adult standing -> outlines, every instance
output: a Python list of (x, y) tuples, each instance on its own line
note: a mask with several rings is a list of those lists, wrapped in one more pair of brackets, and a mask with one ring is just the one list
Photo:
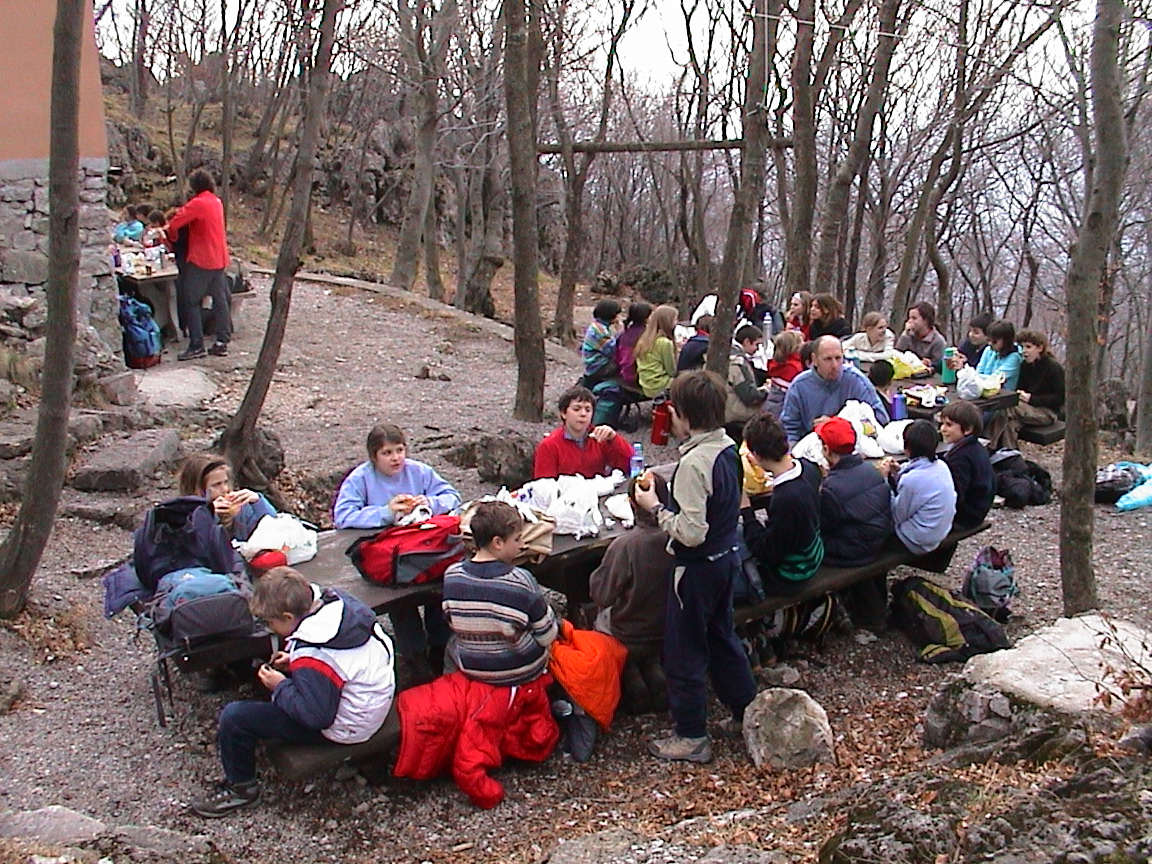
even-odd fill
[(798, 375), (793, 381), (786, 394), (780, 418), (791, 445), (795, 444), (821, 422), (837, 414), (849, 400), (855, 399), (872, 406), (879, 424), (886, 426), (890, 419), (887, 410), (869, 379), (855, 367), (844, 365), (842, 344), (835, 336), (823, 336), (816, 343), (813, 367)]
[[(173, 215), (167, 226), (168, 239), (176, 241), (182, 228), (187, 227), (187, 260), (182, 278), (178, 284), (178, 302), (190, 337), (187, 349), (178, 356), (178, 360), (198, 359), (206, 355), (227, 356), (231, 333), (230, 296), (224, 272), (230, 262), (226, 238), (223, 205), (216, 193), (215, 182), (207, 171), (198, 168), (188, 178), (193, 197)], [(206, 352), (204, 347), (203, 320), (200, 307), (205, 296), (212, 297), (216, 341)]]
[(909, 308), (904, 331), (896, 343), (896, 351), (910, 351), (923, 360), (936, 373), (941, 370), (946, 343), (944, 337), (936, 328), (936, 308), (928, 302), (920, 302)]

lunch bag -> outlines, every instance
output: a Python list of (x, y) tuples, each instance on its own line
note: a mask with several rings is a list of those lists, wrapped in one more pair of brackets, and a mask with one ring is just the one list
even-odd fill
[(892, 591), (892, 622), (908, 636), (918, 650), (918, 660), (933, 664), (963, 661), (977, 654), (990, 653), (1011, 646), (1002, 626), (972, 603), (921, 577), (908, 577), (894, 584)]
[(399, 585), (417, 584), (440, 579), (449, 566), (465, 557), (465, 548), (460, 536), (460, 518), (455, 516), (437, 515), (426, 521), (407, 526), (388, 528), (374, 535), (360, 538), (351, 544), (345, 552), (365, 580), (373, 583)]

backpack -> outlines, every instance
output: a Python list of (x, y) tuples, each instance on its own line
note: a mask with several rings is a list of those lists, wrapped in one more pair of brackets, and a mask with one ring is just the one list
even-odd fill
[(139, 582), (155, 594), (162, 576), (181, 569), (202, 568), (212, 573), (223, 574), (242, 572), (243, 565), (224, 528), (217, 522), (211, 507), (205, 498), (186, 496), (169, 500), (150, 509), (134, 535), (133, 560)]
[(461, 539), (459, 517), (439, 514), (426, 521), (407, 526), (392, 527), (370, 536), (359, 538), (348, 547), (346, 554), (366, 581), (380, 584), (401, 585), (418, 584), (440, 579), (449, 566), (465, 557), (465, 548)]
[(1004, 623), (1011, 617), (1009, 606), (1011, 599), (1020, 593), (1014, 577), (1014, 566), (1010, 553), (987, 545), (977, 554), (973, 566), (965, 575), (960, 593), (999, 623)]
[(145, 303), (133, 297), (120, 295), (120, 305), (119, 320), (122, 330), (122, 342), (126, 365), (132, 368), (144, 369), (156, 365), (160, 362), (163, 344), (160, 329), (154, 319), (151, 308)]
[(892, 591), (892, 622), (904, 632), (918, 649), (918, 660), (933, 664), (968, 660), (972, 656), (1011, 647), (1009, 641), (1001, 625), (972, 603), (921, 577), (908, 577), (894, 584)]
[(213, 640), (241, 637), (254, 633), (257, 625), (248, 605), (248, 584), (238, 577), (203, 571), (174, 574), (163, 580), (144, 617), (144, 626), (149, 626), (164, 638), (188, 647)]
[(1143, 483), (1145, 478), (1143, 466), (1129, 462), (1119, 462), (1097, 468), (1094, 497), (1095, 503), (1114, 504), (1125, 495)]
[(996, 481), (996, 493), (1005, 499), (1005, 506), (1015, 509), (1046, 504), (1050, 503), (1052, 496), (1052, 482), (1050, 473), (1037, 463), (1025, 459), (1018, 451), (1000, 450), (992, 458)]

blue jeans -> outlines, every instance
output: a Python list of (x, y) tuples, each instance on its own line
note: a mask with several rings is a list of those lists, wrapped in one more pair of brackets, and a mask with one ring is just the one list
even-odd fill
[(322, 743), (328, 741), (319, 730), (309, 729), (296, 721), (273, 703), (249, 700), (229, 703), (221, 712), (218, 723), (217, 744), (226, 779), (233, 784), (247, 784), (256, 780), (255, 754), (257, 745), (261, 740), (280, 740), (301, 743)]
[(424, 654), (429, 646), (444, 648), (452, 632), (443, 618), (441, 603), (439, 599), (423, 604), (424, 615), (421, 621), (420, 607), (409, 607), (389, 612), (395, 635), (395, 647), (397, 655), (407, 657)]
[[(755, 698), (756, 686), (748, 660), (733, 627), (733, 585), (740, 562), (738, 553), (732, 552), (717, 561), (675, 561), (673, 572), (674, 584), (669, 590), (664, 648), (664, 670), (668, 681), (670, 710), (679, 736), (695, 738), (707, 735), (708, 678), (720, 702), (727, 706), (736, 718), (742, 718), (744, 708)], [(679, 582), (674, 581), (682, 569)]]

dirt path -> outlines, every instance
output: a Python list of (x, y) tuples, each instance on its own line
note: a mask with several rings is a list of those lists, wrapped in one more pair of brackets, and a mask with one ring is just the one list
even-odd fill
[[(759, 776), (738, 746), (719, 742), (716, 762), (704, 769), (663, 765), (641, 755), (644, 739), (666, 726), (657, 716), (623, 720), (585, 766), (558, 755), (542, 766), (511, 766), (500, 772), (508, 800), (493, 811), (478, 811), (449, 782), (367, 784), (361, 779), (290, 784), (272, 778), (262, 807), (209, 824), (189, 815), (183, 805), (219, 772), (212, 745), (215, 713), (236, 693), (199, 695), (177, 680), (181, 712), (177, 725), (165, 731), (156, 726), (147, 679), (152, 653), (147, 637), (134, 644), (132, 621), (102, 619), (99, 580), (74, 574), (127, 551), (128, 532), (73, 519), (60, 519), (33, 590), (34, 610), (13, 629), (0, 628), (0, 668), (16, 669), (29, 685), (26, 699), (0, 722), (0, 810), (65, 805), (111, 822), (151, 824), (210, 835), (233, 860), (288, 864), (324, 861), (537, 862), (561, 838), (620, 825), (679, 842), (739, 842), (787, 851), (793, 860), (809, 860), (831, 829), (827, 820), (794, 821), (786, 813), (792, 802), (816, 798), (863, 779), (901, 772), (922, 761), (915, 725), (933, 689), (950, 670), (916, 664), (904, 639), (893, 632), (862, 646), (849, 635), (834, 634), (822, 653), (799, 665), (802, 685), (827, 708), (840, 749), (840, 768), (791, 778)], [(516, 376), (509, 331), (414, 299), (341, 285), (302, 282), (297, 285), (285, 351), (265, 413), (265, 422), (283, 436), (291, 479), (337, 477), (362, 458), (363, 439), (370, 425), (385, 418), (409, 430), (415, 456), (433, 463), (468, 496), (483, 489), (474, 471), (447, 464), (433, 445), (443, 440), (510, 428), (537, 437), (549, 428), (508, 420)], [(987, 542), (1012, 550), (1023, 592), (1011, 633), (1016, 638), (1059, 614), (1058, 504), (1018, 512), (997, 510)], [(1105, 608), (1148, 626), (1152, 597), (1152, 512), (1121, 515), (1097, 508), (1096, 563)], [(259, 295), (251, 300), (231, 357), (205, 364), (222, 387), (213, 404), (227, 412), (238, 404), (256, 353), (268, 301)], [(575, 354), (550, 346), (548, 404), (579, 373)], [(947, 577), (957, 582), (978, 548), (969, 542), (960, 551)], [(1057, 474), (1060, 447), (1029, 451)], [(185, 432), (190, 447), (208, 440), (207, 431)], [(429, 381), (414, 377), (424, 364), (433, 372)], [(650, 452), (652, 460), (670, 458), (671, 450)], [(751, 818), (729, 818), (744, 809)]]

